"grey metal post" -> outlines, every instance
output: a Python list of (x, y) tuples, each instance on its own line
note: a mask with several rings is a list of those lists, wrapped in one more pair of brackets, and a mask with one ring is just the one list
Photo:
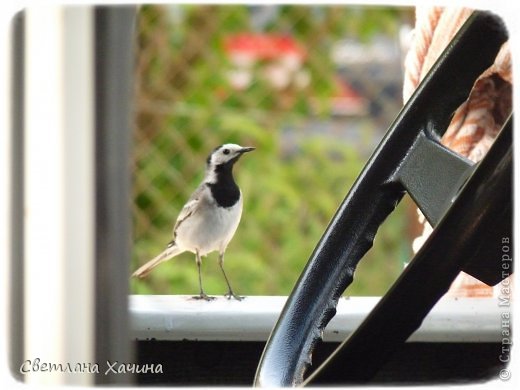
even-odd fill
[[(96, 275), (96, 338), (95, 355), (98, 362), (103, 365), (105, 361), (127, 363), (132, 361), (131, 343), (129, 338), (128, 307), (129, 264), (130, 252), (130, 181), (129, 162), (131, 139), (131, 109), (132, 85), (134, 23), (136, 8), (132, 6), (101, 6), (95, 8), (95, 114), (96, 136), (95, 144), (96, 160)], [(98, 375), (97, 384), (114, 384), (129, 383), (131, 379), (130, 375)]]
[(24, 334), (23, 330), (24, 318), (24, 276), (24, 224), (23, 213), (24, 207), (23, 203), (24, 195), (24, 107), (24, 60), (25, 54), (24, 41), (25, 16), (23, 11), (14, 16), (12, 27), (13, 40), (11, 49), (12, 55), (12, 84), (11, 88), (12, 104), (11, 108), (12, 126), (11, 148), (12, 152), (10, 205), (11, 209), (10, 222), (11, 229), (10, 234), (11, 245), (10, 262), (10, 283), (9, 312), (10, 316), (9, 333), (9, 362), (12, 375), (19, 380), (23, 380), (18, 369), (23, 360), (24, 342)]

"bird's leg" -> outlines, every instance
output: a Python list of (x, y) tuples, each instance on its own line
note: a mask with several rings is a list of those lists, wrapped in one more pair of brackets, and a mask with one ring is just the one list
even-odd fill
[(196, 262), (198, 269), (198, 275), (200, 292), (198, 296), (193, 296), (193, 299), (203, 299), (207, 301), (209, 301), (215, 299), (215, 297), (208, 296), (203, 290), (202, 284), (201, 271), (201, 259), (198, 249), (196, 252)]
[(224, 260), (224, 252), (219, 253), (219, 259), (218, 261), (228, 287), (228, 293), (224, 295), (229, 299), (232, 297), (237, 300), (240, 301), (245, 298), (235, 294), (232, 289), (226, 274), (223, 266)]

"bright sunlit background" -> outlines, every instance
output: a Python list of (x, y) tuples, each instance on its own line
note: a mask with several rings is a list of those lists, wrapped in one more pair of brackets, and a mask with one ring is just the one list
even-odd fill
[[(140, 8), (137, 20), (135, 94), (135, 129), (133, 163), (133, 269), (159, 253), (171, 239), (172, 226), (181, 208), (203, 177), (206, 157), (215, 146), (229, 142), (255, 146), (257, 150), (240, 161), (235, 168), (235, 177), (244, 194), (244, 211), (240, 226), (226, 253), (226, 269), (236, 291), (243, 295), (280, 295), (289, 293), (336, 209), (402, 105), (402, 72), (407, 39), (414, 15), (411, 8), (387, 8), (340, 6), (203, 6), (196, 5), (156, 6), (148, 5)], [(410, 254), (411, 234), (407, 224), (416, 217), (409, 203), (403, 202), (378, 232), (373, 248), (361, 262), (347, 295), (382, 295), (401, 271)], [(132, 292), (140, 294), (192, 294), (198, 291), (197, 271), (192, 253), (186, 253), (156, 268), (145, 280), (132, 280)], [(213, 252), (203, 263), (204, 287), (209, 294), (222, 294), (227, 291)]]

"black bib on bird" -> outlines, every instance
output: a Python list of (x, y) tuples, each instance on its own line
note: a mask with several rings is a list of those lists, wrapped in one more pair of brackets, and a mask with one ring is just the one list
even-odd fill
[(232, 170), (234, 164), (238, 159), (238, 155), (237, 157), (223, 164), (217, 165), (215, 168), (216, 178), (216, 182), (207, 184), (211, 190), (211, 192), (218, 205), (218, 206), (226, 208), (230, 207), (236, 204), (240, 197), (240, 190), (234, 180)]

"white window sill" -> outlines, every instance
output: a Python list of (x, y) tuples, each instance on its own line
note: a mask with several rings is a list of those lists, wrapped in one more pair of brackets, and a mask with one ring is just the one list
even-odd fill
[[(193, 300), (188, 296), (146, 295), (131, 295), (129, 301), (132, 339), (239, 341), (266, 341), (287, 298), (283, 296), (249, 296), (239, 302), (221, 297), (209, 302)], [(420, 342), (501, 342), (501, 314), (506, 309), (499, 307), (497, 298), (444, 298), (440, 300), (427, 317), (420, 328), (407, 341)], [(381, 297), (352, 297), (347, 299), (342, 297), (338, 304), (336, 316), (331, 320), (324, 333), (324, 341), (329, 342), (343, 341), (361, 322), (377, 303)]]

